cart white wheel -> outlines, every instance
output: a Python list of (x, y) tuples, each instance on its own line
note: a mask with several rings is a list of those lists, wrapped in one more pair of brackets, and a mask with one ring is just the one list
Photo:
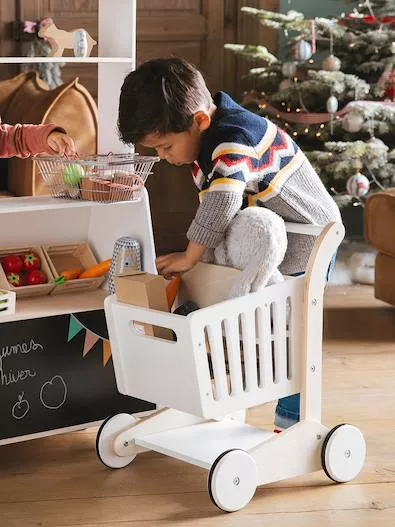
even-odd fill
[(98, 431), (96, 439), (96, 450), (98, 457), (103, 464), (109, 468), (116, 469), (123, 468), (130, 464), (137, 455), (123, 456), (117, 455), (113, 447), (114, 442), (118, 435), (126, 429), (133, 426), (137, 421), (134, 417), (126, 413), (122, 413), (109, 417), (103, 422)]
[(332, 429), (325, 438), (322, 448), (321, 456), (323, 468), (328, 477), (334, 481), (340, 483), (348, 482), (355, 478), (362, 470), (366, 456), (366, 444), (363, 435), (359, 429), (349, 424), (340, 424)]
[(241, 509), (247, 505), (255, 494), (258, 476), (256, 464), (254, 460), (246, 451), (235, 449), (222, 453), (215, 461), (210, 470), (208, 481), (208, 488), (210, 497), (216, 506), (226, 512), (233, 512)]

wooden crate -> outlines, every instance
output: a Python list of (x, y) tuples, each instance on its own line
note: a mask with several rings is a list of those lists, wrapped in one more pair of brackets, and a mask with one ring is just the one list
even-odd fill
[(15, 313), (16, 299), (16, 293), (9, 291), (0, 289), (0, 317), (7, 316), (11, 315)]
[[(80, 267), (85, 270), (94, 266), (99, 263), (88, 243), (81, 243), (79, 244), (57, 245), (44, 246), (43, 250), (50, 268), (55, 278), (58, 278), (64, 270)], [(68, 280), (63, 285), (57, 286), (52, 290), (51, 294), (55, 294), (74, 293), (80, 291), (87, 291), (99, 288), (105, 280), (104, 275), (103, 277), (79, 279)]]
[(41, 269), (46, 276), (48, 281), (44, 284), (15, 287), (7, 281), (6, 275), (1, 265), (0, 266), (0, 288), (15, 292), (17, 298), (22, 298), (48, 295), (55, 287), (53, 274), (48, 264), (42, 248), (39, 246), (25, 246), (27, 247), (4, 248), (0, 249), (0, 259), (8, 255), (16, 255), (21, 256), (24, 254), (32, 252), (36, 253), (39, 257), (41, 261)]

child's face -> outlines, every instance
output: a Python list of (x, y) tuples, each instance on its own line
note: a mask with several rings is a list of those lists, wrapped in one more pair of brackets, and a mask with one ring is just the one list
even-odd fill
[(200, 148), (200, 140), (202, 132), (209, 127), (211, 120), (210, 116), (205, 112), (199, 112), (195, 116), (194, 122), (190, 129), (184, 132), (163, 134), (155, 133), (148, 134), (140, 142), (144, 147), (153, 148), (157, 151), (158, 156), (169, 163), (177, 166), (192, 163), (197, 159)]

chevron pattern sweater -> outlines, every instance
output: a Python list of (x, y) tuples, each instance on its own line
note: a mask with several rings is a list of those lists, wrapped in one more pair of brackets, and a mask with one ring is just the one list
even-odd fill
[[(331, 221), (342, 221), (336, 204), (325, 188), (319, 177), (303, 153), (290, 136), (267, 119), (261, 117), (243, 108), (236, 103), (225, 93), (219, 92), (214, 97), (214, 102), (217, 108), (210, 127), (202, 136), (199, 156), (194, 165), (193, 174), (194, 181), (199, 190), (200, 206), (187, 234), (189, 240), (210, 247), (216, 247), (223, 238), (225, 230), (239, 209), (248, 206), (264, 206), (279, 214), (286, 221), (320, 225), (324, 225)], [(314, 237), (288, 233), (288, 251), (280, 269), (283, 274), (291, 274), (304, 271), (314, 242)]]

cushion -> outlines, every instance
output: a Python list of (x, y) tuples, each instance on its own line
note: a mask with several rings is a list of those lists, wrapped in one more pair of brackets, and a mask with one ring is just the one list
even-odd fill
[(395, 188), (385, 192), (380, 192), (373, 195), (366, 201), (364, 218), (365, 228), (365, 236), (367, 240), (372, 246), (385, 255), (395, 258), (395, 240), (394, 236), (395, 214)]
[(4, 116), (17, 90), (26, 82), (27, 78), (27, 73), (21, 73), (15, 77), (10, 79), (5, 80), (0, 82), (0, 115), (3, 120)]
[[(85, 87), (80, 84), (78, 78), (66, 85), (60, 86), (53, 90), (49, 90), (46, 84), (38, 76), (37, 72), (28, 72), (26, 76), (25, 82), (20, 86), (11, 101), (4, 116), (4, 122), (11, 124), (21, 123), (42, 124), (54, 124), (65, 129), (74, 140), (78, 153), (96, 153), (97, 133), (97, 105)], [(17, 195), (38, 195), (47, 193), (36, 166), (31, 159), (9, 159), (8, 182), (9, 190)]]

